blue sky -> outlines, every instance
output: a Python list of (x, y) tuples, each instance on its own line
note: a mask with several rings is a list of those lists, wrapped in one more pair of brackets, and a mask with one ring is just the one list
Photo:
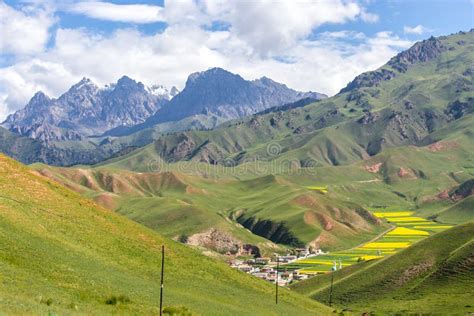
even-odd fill
[[(335, 31), (349, 29), (363, 32), (368, 35), (372, 35), (380, 31), (390, 30), (400, 35), (407, 34), (403, 32), (404, 26), (413, 26), (422, 25), (429, 29), (429, 33), (435, 36), (448, 34), (462, 30), (468, 30), (474, 27), (474, 13), (473, 0), (423, 0), (419, 1), (411, 0), (392, 0), (374, 1), (362, 1), (369, 12), (376, 14), (379, 18), (377, 23), (369, 24), (362, 21), (350, 22), (344, 25), (336, 24), (326, 24), (314, 30), (315, 34), (326, 31)], [(64, 11), (56, 13), (59, 18), (58, 27), (68, 28), (86, 27), (101, 32), (113, 32), (116, 28), (127, 27), (135, 27), (142, 32), (148, 34), (162, 31), (167, 27), (165, 22), (138, 24), (122, 22), (113, 22), (90, 18), (84, 15)], [(149, 0), (121, 0), (108, 2), (120, 5), (133, 4), (140, 4), (164, 7), (164, 1), (160, 0), (155, 1)], [(6, 0), (6, 4), (18, 8), (26, 3), (22, 1)], [(415, 33), (412, 38), (420, 38)]]
[[(359, 21), (352, 22), (345, 25), (325, 25), (316, 31), (334, 31), (343, 28), (355, 29), (368, 35), (372, 35), (379, 31), (389, 30), (401, 36), (406, 36), (415, 40), (431, 35), (437, 36), (451, 34), (462, 30), (466, 31), (474, 27), (474, 11), (473, 2), (468, 0), (423, 0), (419, 1), (413, 0), (396, 0), (392, 1), (370, 1), (366, 6), (368, 11), (376, 14), (380, 17), (377, 23), (370, 24)], [(405, 26), (413, 26), (421, 25), (427, 28), (427, 32), (422, 34), (407, 34), (404, 30)]]
[(244, 78), (251, 79), (267, 76), (297, 89), (334, 94), (357, 74), (381, 66), (396, 53), (407, 48), (415, 42), (431, 36), (445, 35), (474, 27), (474, 0), (399, 1), (351, 0), (286, 1), (230, 1), (196, 0), (154, 1), (102, 1), (0, 0), (0, 120), (13, 111), (24, 106), (35, 91), (41, 90), (56, 98), (71, 85), (85, 76), (102, 85), (115, 81), (122, 75), (126, 74), (149, 85), (162, 84), (170, 88), (174, 85), (181, 89), (190, 73), (216, 66), (241, 74)]

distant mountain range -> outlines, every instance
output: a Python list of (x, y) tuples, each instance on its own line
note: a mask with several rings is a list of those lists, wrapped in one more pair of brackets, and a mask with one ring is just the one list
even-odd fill
[(93, 135), (99, 135), (117, 126), (132, 126), (143, 122), (169, 101), (176, 92), (175, 88), (170, 92), (162, 87), (155, 86), (151, 88), (144, 86), (141, 82), (137, 82), (126, 76), (122, 76), (115, 84), (100, 88), (88, 78), (84, 78), (57, 99), (51, 99), (42, 92), (37, 92), (26, 107), (9, 116), (2, 125), (9, 130), (19, 135), (36, 139), (45, 142), (71, 140), (80, 140)]
[(174, 86), (169, 92), (165, 87), (156, 85), (149, 87), (126, 76), (119, 79), (117, 83), (101, 88), (85, 77), (57, 99), (51, 99), (42, 92), (37, 92), (24, 108), (9, 116), (2, 125), (11, 132), (47, 143), (54, 141), (74, 141), (83, 140), (91, 136), (99, 136), (103, 134), (111, 136), (123, 136), (164, 122), (177, 121), (196, 115), (212, 116), (219, 118), (216, 122), (243, 117), (269, 108), (309, 97), (316, 99), (327, 97), (322, 94), (309, 92), (305, 93), (299, 92), (266, 78), (250, 81), (246, 81), (241, 77), (219, 68), (214, 68), (206, 71), (189, 75), (185, 89), (180, 93)]
[(107, 133), (112, 136), (124, 136), (165, 122), (180, 121), (187, 118), (198, 116), (212, 117), (217, 118), (215, 122), (222, 122), (227, 120), (241, 118), (268, 109), (297, 101), (306, 98), (317, 100), (327, 98), (324, 94), (313, 92), (299, 92), (265, 77), (251, 81), (245, 80), (240, 76), (220, 68), (213, 68), (206, 71), (194, 73), (189, 76), (184, 89), (158, 111), (143, 123), (132, 127), (120, 127)]
[[(301, 93), (266, 78), (249, 81), (222, 69), (216, 68), (190, 75), (183, 91), (158, 94), (151, 89), (126, 77), (113, 86), (99, 89), (88, 80), (81, 81), (57, 100), (52, 100), (39, 92), (25, 108), (10, 116), (3, 125), (8, 131), (0, 128), (0, 138), (6, 140), (0, 146), (2, 151), (24, 162), (40, 161), (55, 165), (91, 164), (122, 155), (154, 142), (152, 148), (145, 148), (144, 153), (153, 151), (166, 161), (193, 160), (212, 163), (232, 160), (235, 165), (254, 158), (273, 159), (296, 159), (300, 164), (333, 165), (348, 164), (377, 154), (386, 148), (408, 145), (424, 146), (459, 132), (457, 128), (472, 120), (474, 109), (474, 73), (473, 62), (474, 30), (446, 36), (433, 37), (415, 44), (409, 49), (398, 54), (379, 69), (360, 74), (335, 96), (330, 98), (313, 92)], [(270, 155), (265, 149), (270, 142), (279, 145), (279, 156)], [(25, 140), (22, 136), (34, 138)]]

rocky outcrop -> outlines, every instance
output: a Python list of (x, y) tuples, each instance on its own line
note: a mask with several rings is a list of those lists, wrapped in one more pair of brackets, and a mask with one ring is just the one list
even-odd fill
[(474, 179), (470, 179), (461, 184), (459, 187), (452, 191), (449, 195), (453, 200), (460, 200), (474, 194)]
[(190, 245), (203, 247), (209, 249), (213, 250), (220, 253), (225, 253), (236, 254), (241, 247), (242, 243), (231, 236), (218, 230), (212, 227), (211, 229), (202, 233), (195, 234), (188, 237), (186, 243)]
[(441, 41), (437, 38), (431, 37), (429, 39), (416, 43), (410, 48), (398, 54), (389, 61), (386, 66), (377, 70), (364, 73), (358, 76), (339, 92), (340, 93), (348, 92), (357, 89), (377, 86), (383, 81), (390, 80), (395, 77), (400, 73), (406, 72), (411, 65), (429, 61), (440, 56), (442, 52), (446, 50)]
[(402, 73), (406, 71), (410, 65), (422, 62), (426, 62), (436, 58), (440, 56), (442, 52), (447, 49), (443, 45), (440, 40), (434, 37), (430, 37), (429, 39), (418, 42), (414, 44), (411, 48), (400, 53), (391, 59), (388, 63), (388, 65)]
[(222, 254), (233, 255), (251, 255), (256, 257), (260, 257), (260, 250), (257, 246), (249, 244), (244, 244), (230, 235), (214, 228), (212, 228), (204, 232), (195, 234), (194, 234), (186, 238), (186, 244), (206, 248), (215, 251)]
[(380, 70), (368, 72), (362, 74), (358, 76), (344, 88), (339, 92), (342, 93), (347, 92), (357, 88), (366, 87), (370, 87), (377, 86), (380, 82), (389, 80), (395, 77), (396, 75), (394, 72), (386, 69), (380, 69)]
[(445, 114), (448, 115), (454, 119), (458, 119), (469, 113), (474, 113), (474, 98), (467, 98), (469, 99), (465, 102), (459, 101), (461, 100), (456, 100), (449, 104), (445, 110)]
[(374, 123), (381, 117), (381, 113), (379, 112), (372, 112), (368, 111), (364, 113), (364, 114), (361, 118), (357, 120), (357, 122), (363, 125), (373, 124)]
[(368, 172), (373, 173), (378, 173), (380, 170), (383, 164), (383, 163), (380, 162), (373, 165), (369, 165), (371, 166), (366, 165), (365, 168)]
[(238, 222), (253, 233), (257, 235), (261, 236), (272, 241), (276, 243), (284, 244), (296, 247), (303, 247), (304, 243), (294, 236), (292, 232), (286, 227), (284, 223), (280, 222), (276, 222), (269, 220), (265, 220), (259, 219), (252, 217), (246, 217), (243, 214), (237, 217), (237, 222)]

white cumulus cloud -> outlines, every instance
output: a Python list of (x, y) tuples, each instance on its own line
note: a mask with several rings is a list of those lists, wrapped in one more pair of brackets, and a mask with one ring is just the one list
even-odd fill
[(409, 34), (413, 34), (420, 35), (431, 31), (430, 29), (425, 27), (421, 25), (419, 25), (412, 27), (408, 26), (404, 26), (404, 33)]
[(86, 1), (73, 4), (70, 8), (70, 11), (76, 13), (85, 15), (92, 18), (109, 21), (137, 23), (137, 24), (158, 22), (164, 20), (162, 13), (163, 8), (159, 6), (140, 4), (116, 4), (108, 2), (94, 1)]
[(232, 33), (245, 41), (259, 53), (263, 55), (277, 54), (289, 48), (298, 41), (305, 38), (316, 28), (325, 23), (343, 23), (360, 17), (364, 11), (357, 2), (336, 0), (328, 1), (279, 1), (264, 0), (260, 1), (234, 1), (226, 2), (204, 1), (207, 12), (215, 18), (230, 23)]
[(27, 7), (25, 10), (16, 10), (0, 1), (0, 54), (12, 54), (21, 55), (38, 53), (42, 51), (47, 43), (49, 38), (49, 29), (55, 22), (54, 17), (47, 10), (39, 9), (32, 13)]

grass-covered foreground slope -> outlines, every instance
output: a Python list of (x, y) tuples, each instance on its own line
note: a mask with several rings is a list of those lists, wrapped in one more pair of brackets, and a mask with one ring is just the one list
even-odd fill
[[(381, 260), (372, 261), (350, 267), (350, 274), (343, 269), (334, 273), (333, 304), (339, 308), (344, 308), (359, 312), (398, 313), (466, 314), (474, 312), (472, 281), (474, 277), (474, 222), (469, 222), (439, 233), (428, 238), (396, 254)], [(330, 275), (325, 275), (296, 284), (292, 289), (322, 302), (328, 302), (329, 294)]]
[(118, 215), (39, 175), (9, 158), (0, 155), (0, 312), (7, 314), (95, 314), (99, 315), (116, 313), (125, 314), (154, 314), (158, 312), (161, 246), (166, 246), (165, 306), (181, 305), (198, 314), (250, 314), (326, 314), (331, 311), (323, 305), (281, 288), (279, 306), (274, 305), (274, 289), (273, 285), (230, 268), (225, 264), (200, 255), (195, 251), (165, 238), (153, 231)]

